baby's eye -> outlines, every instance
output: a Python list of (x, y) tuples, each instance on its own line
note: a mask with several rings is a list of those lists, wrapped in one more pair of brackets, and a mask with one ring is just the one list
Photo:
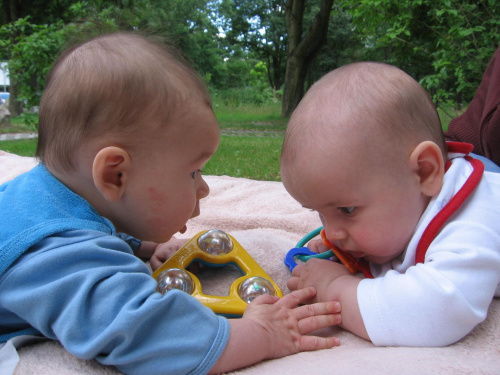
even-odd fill
[(356, 209), (357, 208), (353, 206), (351, 207), (339, 207), (338, 210), (343, 214), (347, 216), (352, 216), (354, 213)]
[(202, 170), (200, 169), (197, 170), (191, 173), (191, 177), (194, 179), (198, 173), (201, 174), (202, 172)]

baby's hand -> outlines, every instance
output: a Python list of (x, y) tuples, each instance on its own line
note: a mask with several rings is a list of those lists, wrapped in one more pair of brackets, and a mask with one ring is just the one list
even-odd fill
[(247, 307), (241, 319), (230, 319), (229, 322), (231, 327), (229, 340), (224, 351), (215, 365), (210, 371), (211, 374), (225, 372), (251, 365), (265, 359), (278, 358), (299, 352), (331, 348), (340, 344), (338, 338), (330, 337), (306, 336), (311, 332), (340, 323), (340, 304), (336, 302), (319, 303), (310, 305), (300, 305), (315, 295), (315, 288), (306, 288), (291, 293), (281, 298), (268, 295), (259, 296)]
[(322, 239), (321, 238), (317, 238), (310, 241), (307, 246), (310, 250), (317, 253), (321, 253), (325, 252), (329, 250), (323, 243)]
[(308, 351), (328, 348), (339, 345), (339, 339), (331, 337), (306, 336), (307, 334), (320, 329), (341, 323), (341, 308), (339, 303), (334, 301), (301, 306), (304, 302), (312, 298), (316, 293), (314, 288), (305, 288), (289, 294), (278, 300), (274, 297), (267, 295), (261, 296), (253, 301), (247, 308), (243, 316), (244, 319), (250, 319), (257, 323), (267, 336), (271, 350), (269, 358), (278, 358), (302, 351)]
[(330, 286), (337, 278), (350, 274), (348, 270), (344, 265), (334, 262), (321, 259), (309, 259), (306, 263), (298, 265), (292, 272), (292, 277), (288, 280), (287, 285), (290, 290), (295, 290), (307, 287), (314, 287), (318, 294), (310, 301), (331, 301), (330, 292)]
[(189, 240), (185, 239), (179, 239), (173, 236), (169, 241), (157, 245), (155, 249), (153, 254), (150, 259), (150, 264), (153, 271), (157, 269), (183, 246)]

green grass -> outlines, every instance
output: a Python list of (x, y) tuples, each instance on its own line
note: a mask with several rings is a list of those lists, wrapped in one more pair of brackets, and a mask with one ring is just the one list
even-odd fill
[(36, 124), (38, 121), (38, 116), (35, 114), (25, 114), (18, 117), (13, 117), (11, 120), (11, 125), (7, 127), (4, 126), (0, 127), (0, 134), (11, 133), (36, 132)]
[(273, 131), (283, 131), (286, 129), (287, 119), (283, 119), (280, 114), (281, 110), (280, 103), (275, 103), (256, 106), (247, 105), (231, 106), (221, 105), (214, 103), (214, 111), (219, 123), (219, 127), (223, 130), (236, 130)]
[[(241, 177), (258, 180), (280, 181), (279, 161), (284, 131), (286, 127), (286, 120), (280, 117), (280, 105), (271, 104), (263, 106), (240, 106), (236, 107), (218, 106), (215, 109), (222, 133), (219, 148), (204, 169), (204, 175), (226, 175), (234, 177)], [(34, 156), (36, 149), (36, 139), (0, 141), (0, 150), (24, 156)], [(32, 131), (20, 119), (13, 119), (12, 124), (8, 129), (10, 133)], [(0, 133), (5, 133), (4, 129), (0, 127)]]
[(214, 103), (213, 107), (216, 115), (219, 121), (267, 121), (265, 120), (272, 121), (281, 120), (280, 112), (281, 112), (281, 103), (275, 103), (259, 105), (250, 105), (244, 104), (233, 106)]
[(219, 147), (215, 154), (203, 169), (203, 173), (207, 175), (228, 175), (234, 177), (241, 177), (258, 180), (280, 181), (279, 162), (283, 137), (253, 136), (230, 136), (222, 135)]
[(37, 139), (25, 139), (6, 141), (0, 141), (0, 150), (22, 156), (34, 156), (36, 151)]
[[(234, 177), (241, 177), (258, 180), (280, 181), (279, 162), (283, 137), (287, 121), (280, 116), (280, 104), (270, 104), (259, 106), (242, 105), (238, 106), (227, 106), (214, 104), (214, 108), (222, 134), (218, 150), (204, 168), (204, 175), (226, 175)], [(34, 156), (36, 148), (36, 138), (27, 140), (0, 141), (0, 149), (12, 153), (24, 156)], [(450, 107), (439, 111), (444, 130), (446, 130), (451, 119), (460, 113)], [(12, 124), (8, 132), (22, 132), (31, 131), (33, 127), (25, 126), (20, 119), (13, 119)], [(2, 127), (0, 132), (6, 132)]]

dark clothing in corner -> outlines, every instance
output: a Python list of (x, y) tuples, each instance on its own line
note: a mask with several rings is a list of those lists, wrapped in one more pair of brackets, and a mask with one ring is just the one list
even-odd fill
[(454, 119), (450, 122), (449, 128), (445, 135), (447, 140), (470, 143), (474, 145), (473, 153), (487, 157), (500, 166), (500, 46), (492, 58), (484, 75), (481, 83), (476, 92), (474, 97), (465, 113)]

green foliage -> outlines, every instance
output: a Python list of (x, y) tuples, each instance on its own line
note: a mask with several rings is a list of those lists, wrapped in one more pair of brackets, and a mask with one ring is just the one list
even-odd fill
[(206, 75), (206, 82), (216, 89), (232, 89), (246, 86), (250, 79), (250, 72), (252, 69), (252, 61), (246, 58), (230, 57), (212, 67), (212, 73), (208, 78)]
[(48, 25), (36, 25), (31, 23), (29, 17), (22, 18), (13, 23), (3, 25), (0, 29), (0, 51), (4, 54), (10, 54), (9, 67), (9, 73), (12, 81), (18, 85), (19, 91), (17, 100), (25, 102), (28, 108), (39, 105), (40, 97), (45, 85), (45, 78), (56, 54), (65, 42), (63, 26), (61, 22)]
[[(4, 25), (0, 28), (0, 54), (10, 60), (9, 67), (12, 82), (18, 89), (18, 100), (26, 103), (28, 107), (35, 107), (39, 104), (40, 96), (44, 89), (46, 75), (61, 48), (65, 45), (74, 43), (107, 32), (119, 30), (138, 30), (144, 33), (168, 39), (182, 50), (200, 73), (217, 81), (221, 80), (218, 71), (224, 63), (224, 57), (218, 45), (218, 30), (212, 21), (213, 2), (206, 0), (172, 0), (167, 2), (159, 0), (125, 0), (119, 1), (90, 0), (78, 2), (63, 1), (66, 8), (65, 15), (72, 21), (65, 23), (61, 20), (48, 24), (32, 24), (30, 16)], [(238, 72), (234, 72), (233, 77), (242, 76)], [(230, 64), (229, 71), (233, 68)], [(228, 76), (223, 74), (222, 78)]]
[(0, 13), (0, 26), (17, 21), (18, 19), (30, 16), (30, 19), (33, 24), (45, 24), (47, 25), (59, 22), (67, 23), (72, 19), (73, 15), (69, 9), (76, 0), (11, 0), (7, 1), (3, 1), (3, 14)]
[(265, 64), (262, 62), (258, 62), (254, 67), (254, 68), (250, 70), (250, 82), (249, 82), (252, 87), (261, 88), (265, 88), (267, 85), (267, 70)]
[(273, 103), (277, 102), (276, 94), (271, 88), (267, 80), (267, 68), (263, 62), (258, 62), (252, 67), (249, 60), (245, 60), (241, 59), (234, 61), (236, 59), (229, 59), (224, 63), (225, 74), (219, 73), (220, 79), (219, 81), (211, 79), (209, 82), (212, 88), (212, 95), (214, 102), (222, 104), (226, 106), (236, 107), (242, 105), (259, 105)]
[(360, 1), (346, 0), (345, 4), (347, 11), (353, 15), (353, 20), (357, 32), (364, 35), (366, 47), (364, 58), (391, 63), (411, 74), (431, 93), (435, 102), (439, 104), (450, 100), (458, 103), (470, 101), (474, 94), (490, 59), (500, 42), (500, 2), (493, 0), (486, 0), (479, 2), (464, 0), (364, 0)]
[(220, 89), (212, 92), (212, 99), (217, 102), (227, 106), (236, 107), (249, 104), (254, 105), (258, 105), (271, 103), (277, 101), (274, 97), (273, 90), (268, 86), (261, 89), (248, 86), (246, 87), (238, 88)]
[(221, 0), (219, 7), (219, 25), (224, 32), (229, 45), (228, 49), (232, 52), (237, 48), (247, 50), (266, 65), (268, 84), (275, 89), (279, 89), (283, 85), (285, 75), (288, 38), (286, 30), (285, 9), (286, 0)]
[[(17, 99), (29, 108), (37, 106), (45, 85), (45, 77), (59, 50), (69, 42), (106, 32), (117, 30), (135, 30), (167, 39), (178, 45), (214, 91), (214, 101), (236, 107), (248, 105), (267, 105), (279, 100), (284, 81), (288, 42), (285, 20), (285, 0), (29, 0), (12, 0), (4, 4), (6, 9), (12, 6), (19, 11), (17, 19), (11, 19), (13, 12), (5, 11), (0, 21), (0, 58), (9, 61), (9, 68)], [(492, 55), (500, 43), (500, 2), (493, 0), (472, 1), (468, 0), (346, 0), (334, 3), (330, 16), (327, 42), (310, 65), (306, 77), (306, 86), (310, 85), (327, 72), (337, 67), (354, 61), (369, 60), (381, 61), (396, 65), (410, 74), (428, 90), (437, 104), (448, 106), (450, 102), (460, 105), (471, 100)], [(320, 0), (308, 0), (305, 5), (303, 34), (309, 29), (319, 8)]]
[(318, 55), (311, 64), (307, 77), (307, 86), (310, 86), (328, 72), (341, 66), (357, 60), (360, 52), (364, 47), (360, 35), (356, 33), (352, 26), (352, 15), (347, 12), (341, 5), (334, 3), (330, 16), (329, 23), (329, 31), (327, 37), (327, 41), (320, 51)]
[(226, 56), (219, 35), (219, 31), (215, 24), (214, 16), (216, 11), (215, 6), (218, 1), (204, 0), (136, 0), (129, 10), (134, 17), (134, 22), (127, 21), (132, 25), (133, 29), (156, 35), (166, 37), (181, 49), (201, 75), (217, 82), (221, 79), (220, 72), (224, 70), (223, 63)]

